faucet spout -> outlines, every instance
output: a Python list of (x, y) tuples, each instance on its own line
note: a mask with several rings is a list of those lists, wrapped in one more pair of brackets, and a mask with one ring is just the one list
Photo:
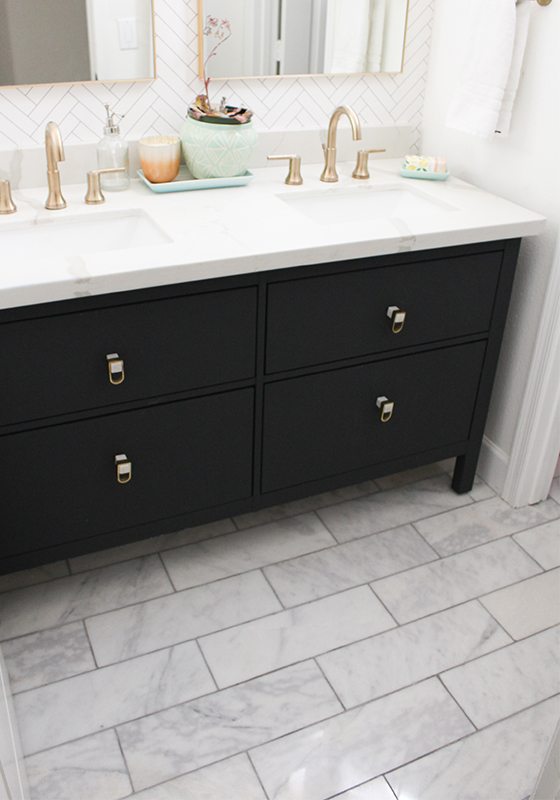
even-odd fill
[(337, 132), (340, 119), (345, 116), (349, 119), (354, 140), (361, 140), (362, 136), (361, 125), (358, 117), (352, 108), (345, 106), (339, 106), (333, 113), (330, 120), (328, 129), (327, 144), (325, 148), (325, 164), (323, 172), (321, 176), (321, 181), (326, 182), (338, 182), (338, 175), (336, 169), (336, 158)]
[(47, 164), (47, 174), (49, 194), (45, 206), (49, 210), (57, 210), (65, 208), (67, 204), (62, 194), (61, 187), (58, 163), (65, 160), (65, 154), (61, 135), (58, 126), (53, 122), (49, 122), (46, 127), (45, 134), (45, 145)]

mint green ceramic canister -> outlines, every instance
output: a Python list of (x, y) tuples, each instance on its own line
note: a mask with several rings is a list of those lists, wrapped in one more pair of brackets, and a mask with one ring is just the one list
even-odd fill
[(198, 179), (236, 177), (246, 173), (252, 153), (258, 140), (252, 121), (242, 124), (198, 121), (188, 116), (181, 131), (182, 148), (187, 166), (194, 177)]

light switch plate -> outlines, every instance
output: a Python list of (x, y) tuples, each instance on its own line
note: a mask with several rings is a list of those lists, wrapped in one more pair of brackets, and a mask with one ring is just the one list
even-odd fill
[(119, 44), (121, 50), (129, 50), (138, 48), (138, 21), (136, 17), (128, 17), (117, 19), (119, 35)]

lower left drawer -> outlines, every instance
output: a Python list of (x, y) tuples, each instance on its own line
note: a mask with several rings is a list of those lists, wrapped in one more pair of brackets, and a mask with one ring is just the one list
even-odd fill
[(248, 497), (252, 493), (253, 389), (243, 390), (161, 405), (43, 429), (0, 437), (0, 491), (1, 525), (0, 556), (14, 555), (219, 505)]

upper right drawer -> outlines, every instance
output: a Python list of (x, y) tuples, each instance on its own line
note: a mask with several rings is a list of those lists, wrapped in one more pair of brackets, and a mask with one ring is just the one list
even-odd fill
[(337, 274), (278, 282), (270, 285), (268, 291), (267, 343), (266, 370), (268, 374), (427, 343), (444, 341), (459, 336), (482, 333), (489, 329), (502, 259), (501, 252), (437, 259), (381, 268), (356, 269), (357, 263), (349, 262), (349, 270)]

